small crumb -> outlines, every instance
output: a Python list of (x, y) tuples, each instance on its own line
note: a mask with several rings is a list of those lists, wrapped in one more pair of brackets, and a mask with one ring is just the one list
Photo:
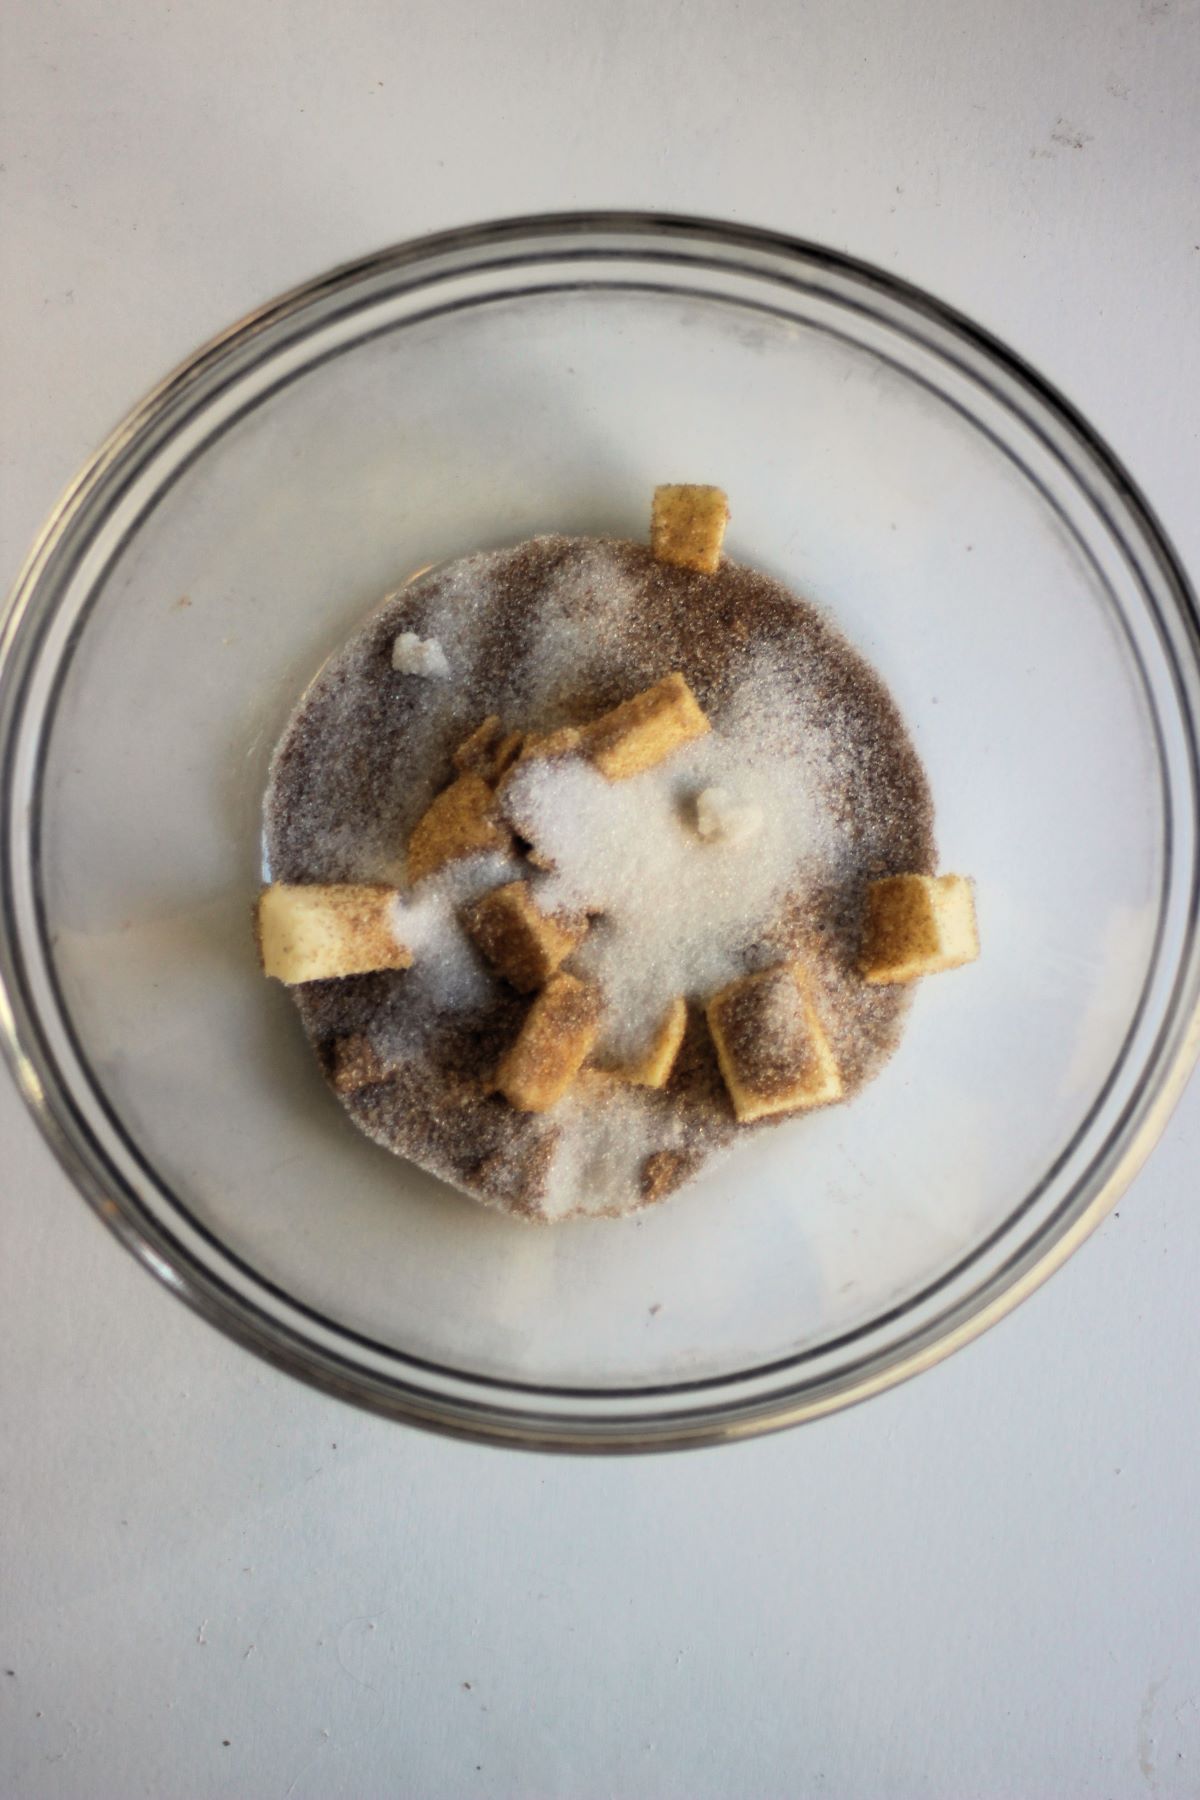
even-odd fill
[(174, 604), (176, 610), (189, 608), (192, 604), (191, 597), (185, 594), (179, 597)]
[(449, 678), (450, 667), (440, 641), (435, 638), (424, 640), (411, 631), (398, 634), (393, 644), (392, 665), (397, 672), (428, 678)]
[(464, 1691), (470, 1691), (472, 1686), (471, 1682), (467, 1681), (463, 1681), (461, 1685)]
[(648, 1310), (650, 1315), (653, 1316), (657, 1315), (662, 1309), (661, 1303), (653, 1303)]
[(226, 1739), (222, 1741), (222, 1747), (230, 1747), (231, 1743), (231, 1740)]

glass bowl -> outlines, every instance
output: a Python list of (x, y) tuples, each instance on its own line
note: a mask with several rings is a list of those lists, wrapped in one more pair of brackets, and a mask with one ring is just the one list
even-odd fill
[[(1002, 1315), (1068, 1255), (1112, 1203), (1157, 1134), (1197, 1048), (1198, 648), (1195, 602), (1149, 509), (1096, 434), (1012, 354), (932, 299), (848, 258), (772, 235), (703, 221), (605, 214), (510, 221), (408, 244), (331, 273), (268, 306), (205, 348), (137, 408), (80, 476), (35, 546), (4, 623), (0, 720), (3, 767), (3, 1025), (20, 1086), (79, 1189), (145, 1265), (223, 1330), (299, 1376), (393, 1416), (481, 1438), (581, 1450), (651, 1447), (726, 1439), (819, 1415), (919, 1371)], [(260, 874), (260, 809), (270, 751), (304, 684), (379, 598), (419, 564), (549, 531), (645, 537), (653, 485), (686, 479), (721, 484), (734, 510), (727, 548), (825, 605), (891, 686), (931, 777), (942, 865), (976, 878), (983, 953), (978, 965), (922, 984), (898, 1055), (860, 1099), (765, 1134), (666, 1204), (636, 1217), (534, 1228), (488, 1212), (366, 1142), (322, 1085), (287, 994), (258, 975), (249, 918)]]

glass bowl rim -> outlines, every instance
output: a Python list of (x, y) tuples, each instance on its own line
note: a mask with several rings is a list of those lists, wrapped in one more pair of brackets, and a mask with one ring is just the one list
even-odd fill
[[(36, 1022), (23, 1000), (11, 889), (14, 739), (21, 724), (20, 694), (12, 678), (16, 651), (53, 614), (56, 595), (39, 591), (49, 565), (84, 508), (128, 451), (179, 399), (243, 346), (322, 299), (380, 275), (430, 266), (435, 281), (440, 257), (512, 247), (505, 264), (536, 263), (554, 238), (633, 239), (632, 255), (654, 243), (697, 241), (736, 259), (738, 251), (823, 270), (926, 318), (992, 365), (1058, 424), (1081, 457), (1069, 472), (1098, 505), (1085, 469), (1128, 511), (1200, 669), (1200, 609), (1178, 557), (1145, 497), (1102, 437), (1050, 383), (991, 334), (924, 290), (851, 255), (778, 232), (696, 216), (613, 210), (513, 216), (409, 239), (338, 266), (282, 294), (223, 330), (179, 364), (128, 413), (68, 487), (36, 538), (0, 617), (0, 903), (5, 929), (0, 942), (0, 1039), (21, 1093), (55, 1154), (79, 1192), (137, 1259), (210, 1323), (291, 1375), (372, 1411), (458, 1436), (527, 1448), (586, 1451), (661, 1449), (727, 1441), (798, 1423), (864, 1399), (936, 1363), (1007, 1314), (1068, 1258), (1114, 1205), (1159, 1137), (1200, 1050), (1196, 893), (1179, 959), (1171, 1007), (1159, 1035), (1158, 1067), (1141, 1073), (1142, 1114), (1116, 1136), (1114, 1163), (1092, 1193), (1025, 1269), (990, 1300), (964, 1312), (927, 1340), (882, 1356), (877, 1364), (814, 1393), (785, 1392), (715, 1406), (707, 1413), (661, 1410), (628, 1418), (534, 1414), (500, 1400), (562, 1389), (477, 1377), (489, 1399), (448, 1401), (420, 1384), (421, 1359), (393, 1353), (418, 1373), (415, 1383), (370, 1374), (248, 1305), (216, 1276), (195, 1270), (192, 1256), (117, 1183), (100, 1179), (87, 1152), (95, 1147), (86, 1121), (31, 1029)], [(1196, 719), (1180, 693), (1194, 781), (1200, 776)], [(1190, 960), (1193, 966), (1189, 994), (1178, 977)], [(1087, 1170), (1068, 1199), (1088, 1183)], [(621, 1398), (598, 1388), (595, 1397)]]

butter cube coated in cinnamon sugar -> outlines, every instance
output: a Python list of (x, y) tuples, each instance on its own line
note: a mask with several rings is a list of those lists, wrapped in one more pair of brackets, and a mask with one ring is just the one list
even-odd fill
[(866, 915), (859, 966), (865, 981), (871, 985), (901, 984), (967, 964), (979, 956), (979, 944), (971, 883), (963, 876), (898, 875), (871, 882), (867, 892)]
[(663, 1089), (669, 1080), (683, 1042), (688, 1018), (686, 999), (678, 997), (671, 1003), (649, 1041), (638, 1055), (620, 1064), (605, 1064), (605, 1072), (628, 1084), (656, 1089)]
[(356, 884), (277, 884), (264, 888), (256, 908), (256, 932), (264, 974), (288, 985), (409, 967), (413, 961), (412, 952), (397, 939), (392, 928), (397, 891), (387, 886)]
[(522, 762), (534, 759), (553, 759), (573, 754), (580, 749), (583, 733), (579, 726), (567, 725), (545, 732), (526, 732), (515, 761)]
[(809, 1109), (838, 1101), (843, 1095), (843, 1085), (834, 1054), (808, 991), (801, 965), (786, 964), (734, 981), (708, 1002), (707, 1017), (722, 1076), (739, 1122), (748, 1123), (763, 1117)]
[(496, 1077), (496, 1089), (519, 1111), (537, 1113), (549, 1111), (568, 1091), (594, 1045), (598, 1032), (602, 1008), (600, 992), (591, 984), (561, 972), (555, 975), (532, 1003), (517, 1039), (501, 1060)]
[(494, 789), (476, 772), (468, 771), (460, 775), (435, 798), (410, 835), (405, 869), (410, 883), (419, 882), (452, 861), (483, 852), (509, 850), (512, 835), (496, 815)]
[(490, 965), (519, 992), (531, 992), (543, 986), (582, 940), (587, 930), (587, 918), (563, 918), (541, 912), (528, 881), (513, 881), (488, 892), (463, 911), (463, 924)]
[(610, 780), (628, 779), (654, 766), (681, 747), (710, 731), (708, 720), (682, 674), (676, 671), (608, 712), (584, 729), (583, 749), (595, 766)]
[(475, 773), (494, 787), (516, 758), (522, 746), (522, 734), (517, 731), (506, 732), (499, 715), (490, 715), (468, 737), (455, 752), (452, 759), (455, 768), (461, 773)]
[(654, 559), (705, 573), (714, 573), (719, 566), (724, 536), (729, 517), (727, 497), (721, 488), (705, 485), (680, 484), (657, 486), (652, 503), (651, 548)]

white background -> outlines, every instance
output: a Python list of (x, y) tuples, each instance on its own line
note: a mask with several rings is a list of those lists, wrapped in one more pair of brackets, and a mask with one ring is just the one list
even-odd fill
[[(951, 1362), (854, 1412), (754, 1445), (629, 1463), (561, 1461), (448, 1444), (362, 1416), (291, 1383), (217, 1337), (138, 1270), (72, 1194), (6, 1082), (0, 1092), (0, 1796), (9, 1797), (483, 1797), (984, 1800), (1200, 1795), (1200, 1087), (1193, 1083), (1152, 1163), (1096, 1238), (1019, 1313)], [(367, 0), (9, 0), (3, 46), (4, 151), (0, 152), (0, 571), (6, 581), (71, 472), (132, 401), (200, 340), (282, 288), (386, 241), (491, 215), (592, 204), (700, 211), (814, 236), (922, 283), (1002, 335), (1081, 405), (1143, 483), (1194, 575), (1200, 568), (1200, 9), (1190, 0)]]

